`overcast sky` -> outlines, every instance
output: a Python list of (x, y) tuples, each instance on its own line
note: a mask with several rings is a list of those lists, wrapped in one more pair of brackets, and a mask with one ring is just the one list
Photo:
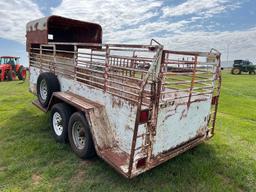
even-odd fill
[(256, 63), (256, 0), (250, 0), (165, 0), (72, 0), (0, 0), (0, 24), (1, 28), (0, 33), (0, 55), (13, 55), (21, 57), (23, 64), (27, 66), (27, 55), (25, 51), (25, 27), (27, 22), (42, 17), (50, 15), (59, 15), (81, 20), (95, 22), (101, 24), (103, 28), (103, 39), (104, 43), (137, 43), (148, 44), (151, 38), (153, 38), (164, 44), (166, 48), (174, 50), (184, 50), (207, 51), (213, 48), (219, 49), (222, 53), (222, 60), (227, 60), (227, 50), (229, 46), (229, 60), (238, 59), (249, 59)]

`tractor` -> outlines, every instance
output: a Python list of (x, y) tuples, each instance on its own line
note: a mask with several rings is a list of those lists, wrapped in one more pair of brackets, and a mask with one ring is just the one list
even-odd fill
[(256, 72), (256, 65), (253, 65), (252, 62), (251, 62), (247, 60), (234, 60), (233, 69), (232, 67), (231, 73), (235, 75), (241, 74), (241, 72), (245, 72), (248, 73), (249, 71), (249, 74), (255, 74)]
[(25, 80), (26, 78), (26, 69), (23, 65), (19, 64), (19, 57), (9, 56), (1, 56), (0, 59), (0, 81), (9, 80), (9, 81), (16, 80), (16, 78), (17, 76), (19, 80)]

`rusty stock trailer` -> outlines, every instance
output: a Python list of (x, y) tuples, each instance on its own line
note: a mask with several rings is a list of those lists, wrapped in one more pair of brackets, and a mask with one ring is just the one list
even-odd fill
[(46, 113), (57, 102), (64, 102), (76, 108), (77, 111), (82, 111), (89, 124), (96, 152), (99, 156), (127, 178), (131, 178), (156, 166), (199, 144), (213, 136), (221, 84), (220, 53), (213, 49), (209, 52), (189, 52), (166, 50), (160, 44), (153, 40), (147, 45), (107, 44), (102, 44), (102, 30), (100, 25), (56, 16), (51, 16), (27, 23), (27, 50), (29, 54), (30, 70), (30, 91), (36, 94), (38, 76), (43, 72), (50, 72), (56, 75), (60, 84), (60, 91), (52, 93), (50, 104), (46, 107), (42, 107), (36, 99), (33, 103)]

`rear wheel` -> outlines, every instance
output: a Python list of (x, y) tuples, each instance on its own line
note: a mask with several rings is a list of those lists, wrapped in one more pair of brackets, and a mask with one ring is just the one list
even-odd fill
[(68, 140), (68, 125), (69, 119), (72, 113), (72, 108), (68, 105), (64, 103), (58, 103), (54, 105), (53, 106), (51, 110), (50, 120), (50, 124), (53, 132), (54, 137), (56, 141), (62, 143), (66, 143)]
[(87, 159), (94, 156), (95, 155), (95, 151), (91, 133), (87, 122), (84, 115), (80, 112), (75, 112), (71, 117), (69, 121), (68, 130), (68, 136), (70, 144), (72, 149), (75, 153), (78, 156), (83, 159)]
[(18, 75), (19, 80), (25, 80), (26, 78), (26, 69), (25, 68), (21, 66), (18, 71), (17, 75)]
[(44, 72), (46, 73), (41, 73), (38, 78), (37, 83), (37, 93), (38, 99), (40, 103), (43, 107), (47, 107), (49, 103), (51, 97), (54, 91), (55, 92), (56, 92), (60, 90), (60, 87), (59, 82), (56, 76), (52, 73)]
[(241, 70), (238, 68), (233, 68), (231, 72), (231, 73), (236, 75), (241, 74)]
[(7, 73), (7, 80), (10, 81), (15, 80), (16, 76), (14, 71), (13, 70), (9, 70)]

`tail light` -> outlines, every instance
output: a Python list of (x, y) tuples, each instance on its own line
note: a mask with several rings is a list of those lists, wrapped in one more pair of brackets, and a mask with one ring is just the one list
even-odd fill
[(146, 165), (147, 158), (141, 158), (143, 159), (139, 159), (136, 165), (136, 167), (137, 169), (145, 167)]
[(144, 110), (140, 112), (140, 116), (139, 123), (141, 124), (146, 123), (149, 119), (149, 110)]

